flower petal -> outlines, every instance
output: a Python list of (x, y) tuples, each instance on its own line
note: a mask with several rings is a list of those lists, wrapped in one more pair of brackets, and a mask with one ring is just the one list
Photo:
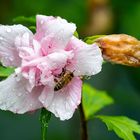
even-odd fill
[(16, 25), (10, 26), (6, 25), (8, 26), (1, 25), (0, 28), (0, 60), (4, 66), (19, 66), (21, 62), (21, 60), (18, 54), (17, 48), (15, 44), (15, 41), (16, 37), (21, 36), (25, 33), (29, 33), (31, 37), (32, 35), (32, 33), (25, 27), (21, 25)]
[(45, 47), (50, 47), (59, 49), (60, 48), (64, 48), (67, 44), (69, 40), (72, 36), (76, 29), (76, 28), (75, 24), (71, 23), (69, 23), (65, 20), (59, 17), (55, 18), (51, 16), (44, 16), (38, 15), (37, 18), (37, 32), (35, 37), (37, 40), (41, 40), (45, 37), (48, 36), (50, 39), (50, 35), (51, 37), (49, 44)]
[(47, 68), (51, 70), (60, 69), (60, 68), (62, 69), (66, 64), (68, 59), (73, 57), (73, 55), (72, 51), (62, 51), (64, 50), (56, 52), (55, 52), (48, 55), (49, 56), (40, 57), (31, 61), (28, 62), (23, 65), (23, 67), (27, 67), (36, 66), (41, 70), (43, 71), (44, 70)]
[(42, 87), (38, 87), (33, 89), (32, 92), (28, 92), (27, 87), (28, 82), (27, 80), (23, 78), (19, 79), (20, 78), (15, 75), (15, 73), (8, 78), (0, 83), (0, 109), (4, 110), (8, 110), (13, 112), (15, 113), (22, 114), (26, 112), (35, 110), (42, 107), (42, 104), (39, 102), (38, 97), (42, 91)]
[(70, 42), (67, 48), (68, 49), (73, 49), (74, 53), (74, 59), (72, 61), (67, 67), (68, 70), (73, 71), (75, 76), (87, 75), (88, 76), (94, 75), (100, 72), (101, 70), (101, 68), (103, 60), (102, 56), (101, 51), (99, 48), (96, 44), (89, 45), (78, 39), (74, 37), (73, 37)]
[(80, 103), (81, 101), (81, 94), (82, 82), (78, 77), (74, 77), (70, 83), (67, 86), (56, 92), (55, 93), (53, 88), (46, 87), (39, 98), (39, 99), (47, 110), (51, 111), (55, 116), (60, 118), (62, 120), (67, 120), (71, 118), (72, 117), (75, 110)]

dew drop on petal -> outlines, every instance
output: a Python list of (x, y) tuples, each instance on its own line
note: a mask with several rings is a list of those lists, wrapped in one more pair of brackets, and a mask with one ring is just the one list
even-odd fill
[(40, 23), (43, 24), (44, 22), (42, 19)]
[(81, 101), (79, 99), (77, 103), (80, 104)]
[(12, 104), (14, 104), (14, 102), (9, 103)]
[(43, 105), (45, 102), (44, 100), (41, 101)]
[(26, 91), (25, 90), (25, 94), (28, 94), (30, 92)]
[(33, 81), (34, 77), (35, 76), (30, 76), (30, 80), (31, 78)]
[(12, 89), (13, 92), (15, 92), (15, 89)]
[(53, 102), (52, 106), (54, 107), (55, 105)]
[(0, 40), (3, 40), (3, 37), (0, 37)]
[(17, 109), (14, 109), (14, 112), (17, 113)]
[(17, 82), (20, 81), (20, 77), (17, 76), (16, 79)]
[(14, 60), (13, 57), (8, 58), (11, 60), (9, 61), (13, 61)]
[(66, 106), (65, 106), (67, 110), (71, 107), (70, 106), (68, 102), (66, 102)]
[(5, 30), (9, 33), (12, 31), (10, 30), (12, 29), (8, 28)]
[(7, 56), (3, 58), (6, 60), (8, 60), (10, 58)]
[(21, 92), (20, 92), (16, 95), (20, 97), (22, 94)]

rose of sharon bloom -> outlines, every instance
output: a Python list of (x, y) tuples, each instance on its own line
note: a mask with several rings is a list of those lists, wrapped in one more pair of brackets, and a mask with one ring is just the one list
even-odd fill
[[(66, 120), (71, 118), (75, 110), (81, 101), (81, 94), (82, 82), (80, 76), (86, 75), (90, 76), (98, 73), (101, 71), (102, 59), (101, 52), (99, 48), (96, 44), (89, 45), (78, 39), (73, 35), (76, 29), (75, 24), (69, 23), (65, 20), (58, 17), (57, 18), (50, 16), (37, 15), (37, 30), (34, 36), (30, 30), (25, 27), (21, 25), (6, 26), (2, 25), (0, 27), (0, 57), (1, 63), (5, 66), (9, 66), (16, 67), (15, 73), (10, 76), (5, 80), (0, 83), (0, 109), (7, 110), (20, 114), (38, 109), (44, 107), (62, 120)], [(61, 75), (64, 69), (73, 73), (74, 76), (70, 82), (61, 89), (57, 91), (53, 90), (56, 84), (56, 79), (59, 80), (60, 73)]]

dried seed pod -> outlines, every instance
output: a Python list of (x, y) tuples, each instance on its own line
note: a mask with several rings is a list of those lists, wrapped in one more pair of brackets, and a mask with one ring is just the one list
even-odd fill
[(102, 37), (96, 40), (96, 42), (100, 47), (102, 51), (104, 59), (108, 61), (110, 61), (114, 63), (125, 65), (137, 67), (140, 66), (140, 41), (133, 37), (125, 34), (116, 34), (112, 35), (108, 35), (104, 37)]

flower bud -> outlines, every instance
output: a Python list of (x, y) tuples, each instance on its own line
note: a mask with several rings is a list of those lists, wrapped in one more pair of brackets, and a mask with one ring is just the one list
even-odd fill
[(111, 62), (124, 65), (133, 66), (135, 67), (140, 66), (140, 41), (133, 37), (128, 35), (122, 34), (115, 35), (115, 34), (113, 35), (108, 35), (100, 38), (96, 40), (96, 42), (100, 47), (101, 48), (104, 59)]

